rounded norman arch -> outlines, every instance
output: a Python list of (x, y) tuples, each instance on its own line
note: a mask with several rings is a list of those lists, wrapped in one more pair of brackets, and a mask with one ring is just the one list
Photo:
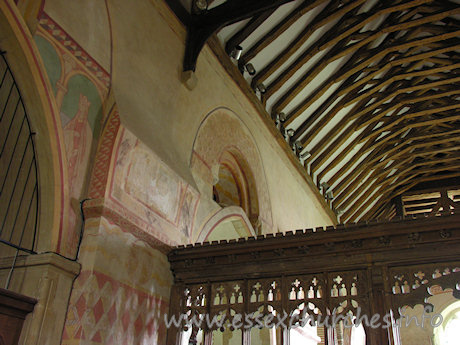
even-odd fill
[(257, 228), (257, 223), (259, 216), (259, 205), (258, 196), (256, 188), (256, 182), (250, 166), (241, 151), (240, 152), (237, 147), (225, 147), (218, 161), (218, 171), (213, 180), (213, 200), (223, 207), (233, 206), (237, 206), (242, 208), (248, 217), (253, 227)]
[[(271, 207), (265, 175), (260, 154), (250, 131), (235, 113), (227, 108), (220, 107), (207, 114), (201, 123), (194, 141), (190, 165), (193, 176), (202, 195), (202, 202), (216, 203), (211, 208), (217, 208), (237, 207), (241, 209), (247, 218), (255, 234), (271, 232), (272, 228), (272, 220)], [(208, 219), (219, 213), (214, 212), (205, 219), (201, 219), (201, 223), (193, 237), (201, 239), (204, 227), (209, 226)]]
[(28, 116), (32, 131), (35, 133), (34, 137), (35, 151), (38, 168), (39, 204), (38, 236), (35, 248), (36, 252), (59, 251), (59, 245), (65, 204), (64, 201), (66, 197), (64, 189), (67, 180), (66, 173), (63, 167), (63, 159), (62, 134), (59, 124), (59, 115), (56, 109), (55, 101), (38, 50), (27, 26), (15, 7), (6, 2), (1, 1), (0, 6), (0, 49), (6, 52), (7, 59), (21, 94)]
[(225, 228), (233, 228), (232, 230), (237, 233), (238, 237), (243, 237), (256, 236), (256, 233), (244, 211), (240, 207), (234, 206), (230, 206), (218, 211), (213, 215), (209, 219), (202, 228), (195, 242), (211, 241), (215, 240), (212, 236), (215, 232)]
[(440, 325), (433, 330), (433, 345), (456, 344), (458, 341), (458, 330), (460, 326), (460, 301), (452, 299), (440, 312), (438, 315), (440, 315), (442, 321)]

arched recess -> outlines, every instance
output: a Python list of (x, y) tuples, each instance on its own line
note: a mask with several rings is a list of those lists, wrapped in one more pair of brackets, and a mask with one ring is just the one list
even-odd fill
[(38, 236), (35, 248), (36, 252), (58, 251), (62, 226), (62, 216), (64, 213), (66, 195), (63, 187), (67, 182), (66, 172), (63, 166), (63, 158), (64, 152), (59, 115), (56, 109), (53, 93), (44, 68), (40, 59), (38, 50), (27, 26), (15, 6), (3, 0), (0, 4), (0, 48), (6, 52), (7, 59), (21, 94), (31, 125), (32, 130), (35, 134), (34, 139), (38, 169), (39, 195), (40, 200)]
[(272, 228), (272, 220), (271, 207), (265, 175), (260, 154), (252, 135), (245, 125), (234, 112), (227, 108), (220, 107), (210, 112), (201, 123), (195, 138), (190, 165), (193, 176), (202, 195), (201, 201), (202, 207), (213, 210), (210, 215), (201, 220), (202, 226), (197, 228), (196, 234), (192, 238), (193, 242), (201, 238), (206, 234), (205, 227), (210, 226), (209, 219), (216, 217), (220, 208), (234, 207), (240, 209), (240, 213), (245, 215), (256, 234), (271, 232)]
[[(198, 242), (211, 241), (224, 238), (231, 238), (255, 236), (256, 234), (245, 212), (240, 207), (234, 206), (228, 206), (215, 213), (205, 224), (202, 228), (196, 240)], [(213, 234), (220, 232), (220, 238), (214, 238)]]
[(256, 228), (259, 215), (259, 205), (255, 179), (252, 170), (241, 151), (235, 147), (227, 147), (219, 159), (218, 164), (218, 172), (214, 179), (213, 190), (213, 200), (223, 207), (232, 206), (237, 206), (241, 207), (249, 218), (252, 225)]

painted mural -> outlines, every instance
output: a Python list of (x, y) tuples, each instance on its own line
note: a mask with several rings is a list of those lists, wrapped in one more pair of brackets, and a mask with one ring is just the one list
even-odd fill
[(133, 135), (129, 130), (122, 128), (120, 132), (113, 165), (111, 186), (108, 203), (113, 210), (118, 210), (128, 217), (136, 218), (133, 222), (140, 224), (145, 231), (167, 244), (172, 245), (180, 243), (188, 243), (193, 227), (195, 215), (199, 199), (199, 194), (168, 167), (146, 146)]
[(99, 131), (102, 111), (101, 102), (95, 86), (86, 77), (79, 75), (75, 75), (68, 80), (67, 87), (67, 92), (64, 97), (60, 112), (63, 129), (66, 152), (69, 181), (69, 194), (72, 207), (69, 210), (69, 228), (74, 230), (67, 238), (67, 245), (69, 249), (75, 247), (78, 236), (78, 232), (76, 228), (80, 226), (79, 217), (79, 202), (83, 197), (86, 188), (85, 187), (89, 171), (89, 159), (92, 147), (94, 137), (98, 135)]
[(213, 185), (221, 179), (217, 185), (223, 195), (228, 194), (232, 195), (234, 199), (241, 198), (241, 190), (233, 190), (233, 194), (229, 187), (225, 187), (226, 175), (219, 171), (226, 163), (228, 154), (239, 159), (232, 159), (236, 167), (246, 175), (240, 179), (248, 184), (246, 190), (253, 191), (254, 199), (248, 200), (249, 205), (243, 208), (253, 214), (258, 219), (253, 219), (252, 215), (248, 215), (254, 228), (261, 228), (264, 233), (271, 232), (273, 227), (271, 207), (265, 175), (258, 150), (250, 134), (238, 117), (228, 109), (220, 108), (211, 112), (202, 123), (195, 140), (190, 165), (195, 178), (204, 181), (208, 184), (207, 189), (212, 190)]
[[(64, 186), (67, 197), (67, 205), (64, 217), (65, 221), (60, 248), (62, 253), (71, 256), (75, 253), (79, 235), (80, 223), (80, 207), (79, 203), (85, 195), (91, 167), (89, 158), (94, 149), (94, 144), (100, 133), (102, 118), (102, 101), (108, 92), (105, 84), (84, 65), (77, 54), (73, 55), (77, 43), (63, 45), (63, 40), (71, 42), (70, 38), (45, 15), (40, 21), (41, 25), (35, 36), (35, 40), (45, 66), (51, 86), (55, 94), (56, 105), (59, 110), (65, 145), (68, 180), (68, 185)], [(68, 46), (75, 48), (69, 51)]]
[[(133, 150), (126, 174), (125, 179), (122, 183), (122, 188), (134, 199), (141, 203), (145, 204), (148, 208), (156, 210), (164, 217), (173, 223), (177, 215), (180, 198), (179, 192), (180, 184), (179, 180), (170, 174), (151, 153), (146, 150), (137, 142)], [(144, 176), (146, 172), (150, 172), (150, 184), (144, 185)], [(121, 161), (119, 166), (122, 166)]]
[(57, 83), (61, 75), (61, 62), (57, 52), (53, 46), (48, 40), (41, 36), (37, 35), (34, 38), (40, 54), (46, 69), (50, 83), (55, 95), (57, 91)]

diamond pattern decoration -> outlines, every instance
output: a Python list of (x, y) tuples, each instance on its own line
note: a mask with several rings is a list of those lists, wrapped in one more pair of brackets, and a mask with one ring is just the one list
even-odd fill
[(89, 197), (94, 199), (97, 198), (101, 198), (104, 196), (109, 173), (110, 162), (116, 138), (120, 125), (120, 117), (115, 106), (110, 114), (107, 126), (104, 128), (96, 155), (95, 160), (95, 164), (92, 176), (90, 182), (90, 192)]
[(77, 58), (81, 63), (87, 67), (89, 71), (93, 73), (106, 87), (110, 87), (110, 75), (89, 55), (57, 24), (43, 11), (39, 19), (39, 24), (44, 30), (50, 34), (55, 38), (57, 42), (61, 43), (63, 47), (65, 47), (67, 51)]
[(62, 344), (68, 345), (77, 343), (94, 344), (132, 344), (136, 343), (161, 344), (165, 342), (166, 330), (161, 318), (168, 312), (168, 302), (161, 297), (143, 292), (121, 283), (104, 274), (97, 272), (83, 271), (76, 280), (69, 307), (65, 328), (63, 333)]

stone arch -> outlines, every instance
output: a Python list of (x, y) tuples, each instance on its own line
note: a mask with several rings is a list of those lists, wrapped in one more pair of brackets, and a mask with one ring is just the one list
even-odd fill
[(202, 228), (195, 242), (202, 242), (212, 240), (209, 236), (217, 229), (220, 227), (225, 226), (225, 224), (232, 223), (233, 227), (238, 233), (238, 237), (244, 237), (255, 236), (256, 234), (246, 214), (240, 207), (234, 206), (229, 206), (220, 210), (210, 217), (209, 219)]
[[(194, 143), (190, 165), (192, 173), (204, 200), (214, 200), (221, 203), (220, 207), (240, 207), (247, 217), (256, 234), (271, 232), (272, 226), (271, 208), (265, 175), (260, 154), (252, 135), (248, 129), (238, 116), (228, 108), (221, 107), (213, 110), (205, 116), (198, 130)], [(219, 181), (225, 173), (228, 177), (229, 183), (226, 202), (216, 200), (216, 189), (221, 188), (220, 192), (224, 191), (224, 182), (219, 185)], [(200, 239), (209, 217), (203, 223), (198, 232)]]
[(222, 206), (238, 206), (242, 208), (250, 220), (253, 227), (257, 221), (259, 214), (259, 205), (255, 179), (250, 166), (241, 151), (237, 147), (225, 147), (218, 161), (218, 166), (217, 181), (213, 184), (214, 197), (218, 196), (214, 200)]
[(442, 344), (446, 342), (446, 335), (447, 337), (446, 331), (449, 327), (449, 323), (454, 319), (458, 320), (457, 318), (460, 313), (460, 301), (455, 299), (452, 296), (452, 299), (445, 303), (438, 309), (436, 314), (439, 319), (435, 321), (442, 321), (441, 325), (433, 329), (433, 343), (436, 345)]
[(38, 175), (40, 194), (40, 202), (38, 236), (36, 248), (37, 252), (52, 251), (59, 251), (60, 246), (63, 217), (67, 203), (63, 202), (68, 198), (63, 187), (67, 184), (67, 174), (63, 164), (65, 152), (63, 147), (62, 134), (60, 127), (60, 121), (52, 89), (50, 85), (36, 45), (23, 19), (15, 7), (6, 2), (0, 2), (0, 47), (7, 52), (8, 62), (20, 90), (28, 114), (32, 129), (35, 133), (35, 145), (38, 168)]

